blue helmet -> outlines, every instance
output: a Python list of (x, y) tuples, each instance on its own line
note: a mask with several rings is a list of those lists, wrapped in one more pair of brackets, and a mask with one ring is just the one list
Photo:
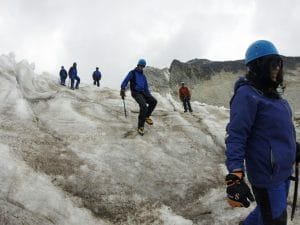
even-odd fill
[(144, 66), (145, 68), (146, 64), (146, 61), (144, 59), (140, 59), (137, 64), (137, 65)]
[(254, 60), (263, 56), (270, 55), (279, 55), (278, 51), (274, 45), (274, 44), (269, 41), (265, 40), (258, 40), (251, 44), (248, 48), (245, 55), (245, 63), (246, 65), (250, 62)]

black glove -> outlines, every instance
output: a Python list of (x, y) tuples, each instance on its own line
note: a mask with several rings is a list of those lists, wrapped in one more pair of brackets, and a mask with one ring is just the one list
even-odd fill
[(123, 100), (124, 100), (124, 99), (126, 95), (125, 94), (125, 90), (121, 89), (120, 91), (120, 95)]
[(300, 143), (298, 142), (296, 142), (296, 163), (299, 163), (300, 161)]
[(225, 181), (226, 179), (227, 189), (226, 188), (227, 196), (227, 202), (228, 202), (230, 206), (235, 207), (246, 207), (246, 208), (250, 206), (250, 204), (249, 200), (254, 202), (254, 198), (248, 186), (243, 180), (244, 176), (244, 172), (240, 171), (238, 172), (231, 173), (227, 175)]

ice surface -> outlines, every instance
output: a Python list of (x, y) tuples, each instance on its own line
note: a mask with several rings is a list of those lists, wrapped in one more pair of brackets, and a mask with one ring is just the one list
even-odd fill
[[(74, 91), (62, 86), (51, 76), (35, 74), (32, 65), (25, 61), (16, 62), (13, 54), (0, 56), (0, 202), (0, 224), (62, 224), (146, 224), (187, 225), (191, 224), (208, 225), (223, 225), (236, 224), (248, 214), (251, 209), (232, 209), (226, 204), (224, 178), (226, 171), (224, 164), (224, 145), (225, 127), (228, 121), (228, 109), (208, 105), (197, 102), (192, 102), (194, 113), (183, 113), (183, 106), (170, 95), (163, 96), (158, 93), (153, 93), (159, 102), (153, 114), (154, 126), (145, 126), (145, 134), (142, 138), (136, 133), (138, 107), (128, 92), (125, 100), (128, 116), (124, 117), (123, 104), (119, 95), (119, 91), (82, 84), (79, 90)], [(288, 224), (299, 224), (300, 210), (297, 210), (294, 222)]]

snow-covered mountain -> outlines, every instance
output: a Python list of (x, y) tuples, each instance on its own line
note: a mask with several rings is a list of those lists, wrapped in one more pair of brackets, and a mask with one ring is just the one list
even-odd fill
[[(225, 201), (225, 191), (224, 178), (226, 171), (224, 164), (224, 145), (225, 127), (228, 121), (228, 109), (193, 101), (192, 105), (194, 110), (194, 114), (185, 114), (180, 103), (168, 93), (153, 93), (159, 102), (153, 114), (154, 125), (145, 127), (145, 134), (142, 138), (136, 133), (138, 106), (128, 93), (125, 101), (128, 117), (124, 118), (124, 107), (118, 91), (82, 84), (79, 90), (74, 91), (59, 85), (54, 77), (45, 73), (41, 75), (34, 74), (34, 67), (25, 61), (17, 62), (11, 54), (0, 56), (0, 224), (15, 225), (21, 224), (40, 225), (54, 225), (151, 224), (184, 225), (196, 224), (201, 225), (227, 225), (236, 224), (247, 215), (253, 206), (248, 209), (231, 209)], [(289, 224), (300, 225), (300, 210), (298, 210), (294, 222)], [(165, 79), (169, 79), (167, 73)]]

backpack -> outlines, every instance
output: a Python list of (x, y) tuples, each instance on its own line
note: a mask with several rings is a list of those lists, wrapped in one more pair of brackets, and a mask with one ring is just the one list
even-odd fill
[(136, 90), (134, 89), (136, 85), (136, 74), (135, 69), (129, 72), (134, 74), (133, 75), (130, 81), (130, 90), (134, 92)]

